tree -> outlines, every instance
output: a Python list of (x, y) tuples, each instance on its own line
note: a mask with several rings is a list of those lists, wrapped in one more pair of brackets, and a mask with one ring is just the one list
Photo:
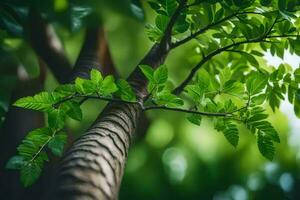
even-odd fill
[[(39, 111), (47, 113), (48, 125), (30, 132), (18, 148), (18, 155), (11, 158), (7, 164), (8, 168), (21, 170), (21, 181), (27, 186), (31, 185), (40, 175), (44, 162), (49, 160), (46, 152), (47, 148), (55, 155), (62, 156), (67, 135), (64, 131), (64, 123), (67, 117), (81, 121), (82, 116), (80, 105), (88, 99), (97, 99), (109, 102), (91, 127), (71, 146), (62, 159), (56, 187), (55, 199), (65, 198), (116, 199), (120, 185), (127, 156), (141, 113), (149, 110), (160, 109), (188, 113), (187, 119), (197, 125), (201, 125), (201, 119), (205, 116), (213, 120), (215, 129), (223, 133), (228, 142), (236, 148), (239, 140), (239, 125), (246, 126), (257, 138), (257, 143), (260, 153), (269, 160), (273, 159), (275, 150), (274, 143), (280, 143), (279, 134), (267, 119), (266, 108), (267, 104), (275, 112), (287, 93), (289, 101), (294, 105), (295, 115), (300, 116), (299, 69), (293, 70), (288, 66), (283, 64), (277, 69), (271, 69), (263, 65), (263, 52), (268, 51), (282, 58), (286, 49), (300, 56), (300, 47), (298, 11), (299, 2), (280, 0), (276, 2), (247, 0), (243, 1), (227, 0), (212, 1), (200, 0), (159, 0), (149, 2), (150, 6), (157, 14), (154, 25), (147, 25), (147, 32), (154, 45), (126, 80), (122, 79), (115, 80), (112, 75), (104, 76), (100, 71), (106, 66), (101, 66), (99, 60), (98, 29), (91, 26), (88, 29), (83, 47), (72, 72), (62, 52), (50, 45), (46, 49), (42, 41), (32, 39), (31, 43), (38, 55), (44, 60), (60, 82), (67, 83), (59, 86), (52, 92), (42, 92), (33, 96), (21, 98), (14, 103), (15, 106)], [(165, 60), (171, 51), (184, 45), (195, 40), (195, 50), (199, 59), (196, 65), (192, 67), (186, 78), (174, 88), (167, 87), (168, 71)], [(38, 11), (32, 8), (27, 15), (39, 20), (35, 23), (44, 23)], [(95, 20), (95, 13), (86, 11), (85, 15)], [(44, 28), (39, 33), (45, 30), (45, 24), (38, 27)]]

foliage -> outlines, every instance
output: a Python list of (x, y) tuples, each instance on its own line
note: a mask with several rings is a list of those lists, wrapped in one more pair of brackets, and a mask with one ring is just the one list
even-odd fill
[[(82, 120), (81, 103), (88, 98), (93, 98), (108, 101), (115, 101), (140, 105), (142, 110), (163, 109), (188, 113), (187, 119), (194, 124), (200, 126), (203, 115), (212, 118), (216, 130), (222, 133), (231, 145), (237, 147), (239, 140), (239, 126), (245, 126), (257, 139), (258, 148), (262, 155), (271, 161), (274, 157), (275, 149), (274, 143), (280, 143), (279, 134), (269, 121), (266, 112), (268, 106), (275, 112), (287, 95), (289, 100), (294, 106), (295, 114), (300, 117), (300, 68), (293, 71), (288, 65), (282, 64), (276, 69), (267, 66), (263, 60), (264, 52), (269, 50), (272, 54), (283, 58), (285, 51), (300, 55), (299, 18), (297, 10), (299, 6), (296, 1), (269, 1), (247, 0), (243, 1), (227, 0), (189, 0), (185, 6), (180, 7), (181, 3), (186, 1), (172, 0), (156, 0), (148, 3), (157, 14), (154, 25), (146, 25), (149, 39), (159, 44), (164, 44), (165, 35), (172, 21), (176, 20), (171, 32), (171, 43), (165, 46), (171, 49), (178, 47), (195, 38), (194, 49), (199, 60), (190, 72), (187, 78), (176, 88), (168, 88), (168, 69), (164, 64), (156, 68), (142, 63), (139, 68), (148, 82), (147, 88), (148, 96), (138, 101), (134, 91), (126, 80), (122, 79), (115, 81), (113, 76), (103, 77), (99, 71), (91, 70), (90, 79), (77, 78), (74, 84), (61, 85), (52, 92), (43, 92), (31, 97), (25, 97), (15, 102), (15, 106), (46, 112), (48, 116), (48, 127), (35, 130), (29, 133), (18, 148), (18, 155), (12, 158), (7, 164), (8, 168), (21, 170), (21, 179), (26, 186), (32, 184), (38, 177), (44, 162), (48, 160), (46, 152), (48, 147), (54, 155), (61, 155), (66, 141), (66, 135), (64, 131), (64, 123), (67, 117), (77, 120)], [(227, 60), (222, 57), (218, 59), (219, 54), (226, 54)], [(13, 32), (22, 31), (15, 27)]]
[(24, 186), (28, 186), (35, 182), (40, 175), (45, 161), (48, 161), (47, 150), (48, 148), (55, 156), (60, 156), (63, 154), (64, 146), (67, 140), (67, 135), (64, 129), (65, 122), (67, 117), (80, 121), (82, 120), (82, 112), (80, 106), (86, 98), (93, 98), (102, 99), (110, 101), (114, 100), (115, 96), (120, 97), (118, 100), (130, 103), (134, 102), (136, 98), (134, 93), (128, 82), (122, 79), (115, 81), (112, 76), (107, 76), (103, 78), (101, 73), (97, 70), (93, 69), (91, 71), (89, 80), (80, 78), (77, 77), (74, 84), (67, 84), (58, 86), (53, 92), (42, 92), (31, 97), (24, 97), (18, 100), (14, 104), (14, 106), (30, 109), (47, 113), (48, 119), (48, 126), (43, 128), (39, 128), (30, 132), (18, 147), (18, 154), (9, 160), (6, 166), (7, 168), (20, 170), (21, 174), (21, 180)]

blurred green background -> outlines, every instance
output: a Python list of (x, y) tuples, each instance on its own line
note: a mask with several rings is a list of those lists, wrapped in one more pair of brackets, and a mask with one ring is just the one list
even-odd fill
[[(204, 119), (200, 128), (187, 121), (184, 114), (167, 111), (150, 111), (146, 114), (150, 122), (149, 127), (145, 133), (138, 132), (138, 137), (130, 151), (124, 177), (120, 191), (120, 199), (167, 200), (205, 199), (222, 200), (245, 200), (249, 199), (264, 200), (300, 199), (300, 121), (295, 118), (291, 107), (283, 102), (282, 111), (271, 115), (271, 121), (280, 134), (282, 142), (276, 146), (276, 155), (273, 162), (268, 161), (259, 154), (255, 138), (245, 128), (241, 127), (240, 142), (236, 150), (227, 142), (222, 134), (214, 130), (209, 119)], [(101, 11), (101, 16), (114, 62), (121, 77), (126, 78), (152, 45), (145, 32), (145, 21), (139, 20), (114, 8), (108, 8)], [(24, 73), (33, 79), (39, 75), (39, 70), (37, 60), (33, 52), (28, 45), (21, 38), (6, 38), (3, 42), (1, 48), (0, 100), (2, 116), (1, 120), (5, 119), (5, 113), (10, 103), (11, 92), (17, 81), (16, 74)], [(168, 57), (167, 62), (172, 84), (176, 85), (184, 78), (192, 64), (196, 62), (196, 53), (187, 55), (186, 52), (191, 52), (193, 44), (189, 44), (175, 51)], [(74, 63), (79, 52), (84, 35), (84, 27), (72, 32), (64, 27), (54, 24), (55, 28), (63, 44), (71, 63)], [(72, 120), (68, 121), (68, 130), (78, 137), (93, 121), (103, 107), (105, 103), (90, 100), (83, 105), (84, 121), (80, 123)], [(45, 90), (51, 90), (58, 84), (48, 70), (45, 85)], [(142, 3), (146, 14), (146, 21), (151, 23), (154, 19), (154, 14), (146, 3)], [(8, 61), (20, 63), (15, 71), (4, 68), (9, 66)], [(286, 59), (291, 65), (300, 63), (297, 57), (292, 59)], [(266, 56), (269, 60), (274, 58)]]

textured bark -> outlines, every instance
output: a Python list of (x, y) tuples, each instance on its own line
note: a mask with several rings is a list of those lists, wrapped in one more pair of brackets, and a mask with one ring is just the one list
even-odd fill
[(130, 145), (140, 112), (140, 110), (137, 105), (119, 104), (110, 104), (99, 117), (95, 124), (78, 140), (73, 145), (71, 149), (67, 152), (60, 168), (59, 189), (57, 194), (60, 199), (116, 199), (119, 189)]
[[(110, 103), (103, 111), (89, 130), (81, 137), (76, 141), (65, 155), (60, 167), (58, 181), (55, 186), (56, 188), (54, 199), (75, 200), (73, 199), (113, 200), (118, 198), (118, 194), (130, 145), (136, 128), (138, 119), (141, 113), (141, 109), (139, 105), (135, 104), (115, 103)], [(164, 60), (167, 52), (166, 46), (155, 45), (141, 62), (141, 64), (147, 64), (157, 68)], [(137, 67), (128, 79), (136, 91), (139, 100), (142, 100), (147, 94), (146, 89), (147, 81)], [(87, 65), (88, 59), (84, 59), (84, 63), (79, 60), (77, 63), (82, 63), (83, 67)], [(95, 67), (95, 59), (91, 59), (90, 66)], [(85, 54), (79, 57), (86, 58)], [(77, 70), (80, 69), (80, 65), (77, 65)], [(83, 75), (81, 72), (79, 75)]]

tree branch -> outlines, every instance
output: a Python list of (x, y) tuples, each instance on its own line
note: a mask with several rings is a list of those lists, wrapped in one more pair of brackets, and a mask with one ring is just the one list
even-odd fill
[(180, 13), (185, 6), (187, 2), (187, 0), (181, 0), (179, 3), (179, 4), (173, 15), (172, 15), (168, 24), (165, 31), (161, 41), (160, 44), (161, 45), (167, 50), (169, 50), (171, 44), (172, 32), (173, 26), (175, 25), (176, 21), (180, 14)]
[(116, 77), (120, 76), (119, 75), (116, 68), (114, 63), (112, 57), (109, 47), (107, 39), (105, 35), (105, 33), (103, 27), (100, 31), (100, 45), (99, 50), (100, 56), (99, 54), (100, 59), (99, 61), (102, 67), (102, 71), (104, 75), (113, 75)]
[(201, 29), (200, 29), (194, 33), (193, 33), (189, 36), (179, 41), (172, 44), (171, 45), (171, 49), (173, 49), (186, 43), (195, 38), (201, 34), (205, 33), (207, 31), (215, 26), (219, 25), (224, 22), (234, 17), (237, 17), (239, 15), (249, 14), (253, 14), (262, 15), (262, 13), (254, 12), (250, 12), (247, 11), (243, 12), (236, 12), (216, 22), (214, 22), (208, 25)]
[(73, 81), (76, 77), (89, 78), (89, 74), (90, 70), (94, 68), (100, 71), (102, 71), (100, 61), (100, 52), (99, 54), (100, 49), (101, 33), (101, 28), (97, 27), (98, 28), (92, 27), (94, 28), (88, 28), (86, 31), (85, 39), (84, 40), (81, 50), (74, 67), (72, 72), (71, 79), (68, 81)]
[[(257, 39), (251, 40), (247, 40), (234, 43), (216, 50), (212, 52), (206, 56), (194, 67), (193, 68), (188, 76), (178, 87), (173, 90), (173, 94), (175, 94), (177, 95), (181, 93), (185, 87), (192, 79), (198, 70), (207, 62), (212, 58), (217, 55), (225, 51), (237, 52), (241, 53), (245, 53), (245, 52), (230, 50), (229, 50), (231, 47), (238, 46), (242, 44), (262, 42), (270, 42), (264, 39), (269, 38), (278, 38), (295, 37), (299, 37), (299, 35), (266, 35), (262, 37)], [(268, 31), (269, 34), (272, 31)]]
[(193, 68), (186, 79), (176, 88), (172, 91), (172, 93), (177, 95), (181, 93), (185, 87), (192, 79), (198, 70), (207, 62), (212, 58), (217, 55), (233, 47), (238, 46), (244, 44), (251, 43), (264, 42), (264, 38), (259, 38), (257, 39), (240, 41), (240, 42), (233, 43), (224, 47), (218, 49), (212, 52), (206, 56), (195, 66)]
[(29, 40), (33, 49), (36, 53), (47, 65), (54, 75), (58, 82), (62, 84), (67, 82), (66, 76), (68, 78), (71, 74), (71, 66), (68, 60), (65, 55), (63, 48), (52, 27), (48, 24), (45, 21), (40, 14), (35, 10), (31, 8), (29, 12)]
[(169, 110), (174, 111), (187, 113), (192, 114), (196, 114), (205, 116), (218, 117), (231, 117), (233, 113), (239, 112), (239, 111), (244, 109), (247, 108), (246, 106), (235, 110), (231, 112), (218, 113), (210, 112), (206, 112), (194, 110), (192, 110), (181, 108), (175, 108), (171, 107), (161, 106), (153, 105), (155, 106), (148, 106), (143, 108), (143, 111), (152, 110), (158, 110), (156, 109), (165, 110)]
[(143, 111), (152, 110), (158, 110), (156, 109), (164, 110), (168, 110), (187, 113), (193, 114), (197, 114), (207, 116), (216, 116), (216, 117), (218, 116), (225, 117), (229, 115), (231, 115), (231, 113), (215, 113), (205, 112), (190, 110), (181, 108), (177, 108), (162, 106), (146, 106), (148, 107), (144, 107)]

